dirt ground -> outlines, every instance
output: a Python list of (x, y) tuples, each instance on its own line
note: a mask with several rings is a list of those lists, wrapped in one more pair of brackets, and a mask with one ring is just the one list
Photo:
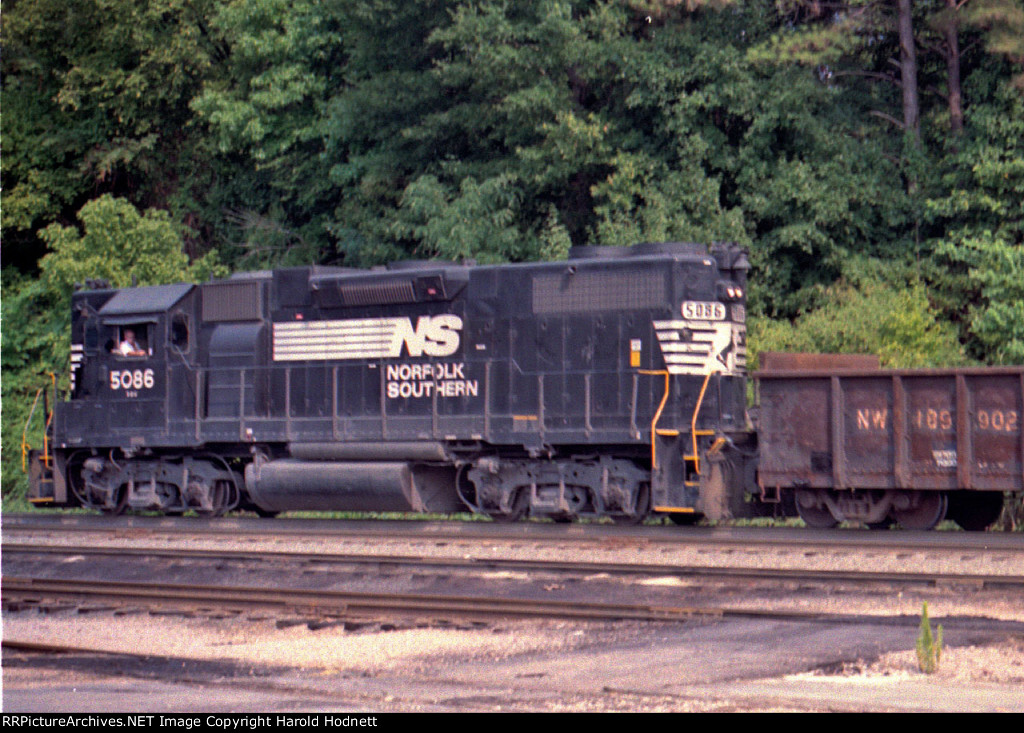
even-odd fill
[(296, 619), (220, 619), (102, 613), (46, 615), (24, 612), (4, 614), (2, 638), (72, 645), (133, 655), (43, 655), (3, 650), (3, 708), (5, 712), (109, 712), (478, 711), (1011, 711), (1024, 712), (1024, 633), (980, 634), (969, 629), (946, 631), (947, 646), (936, 675), (918, 672), (913, 644), (918, 631), (908, 625), (785, 623), (748, 619), (678, 624), (525, 622), (448, 627), (347, 629), (341, 625), (314, 629)]

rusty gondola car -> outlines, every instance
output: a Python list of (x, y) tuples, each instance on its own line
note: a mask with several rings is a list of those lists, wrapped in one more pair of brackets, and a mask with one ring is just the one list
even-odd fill
[(1024, 420), (1024, 367), (896, 370), (882, 370), (868, 358), (830, 355), (761, 354), (761, 371), (756, 374), (760, 397), (760, 449), (759, 480), (765, 494), (792, 491), (797, 510), (808, 525), (827, 528), (847, 519), (875, 526), (894, 520), (905, 528), (930, 528), (947, 516), (966, 529), (983, 529), (997, 518), (1003, 505), (1003, 493), (1024, 491)]

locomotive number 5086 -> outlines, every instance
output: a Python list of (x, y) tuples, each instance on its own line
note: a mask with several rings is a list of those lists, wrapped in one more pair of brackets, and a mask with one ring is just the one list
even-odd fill
[(134, 391), (142, 389), (149, 389), (154, 386), (155, 378), (153, 368), (143, 370), (139, 369), (131, 370), (112, 370), (110, 373), (110, 388), (115, 391), (119, 390)]

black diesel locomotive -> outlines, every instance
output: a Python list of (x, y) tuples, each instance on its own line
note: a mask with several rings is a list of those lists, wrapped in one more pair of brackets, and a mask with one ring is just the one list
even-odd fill
[[(824, 448), (812, 444), (777, 415), (794, 404), (770, 399), (761, 408), (777, 432), (769, 482), (758, 476), (758, 435), (747, 415), (745, 295), (748, 260), (736, 245), (649, 243), (628, 248), (576, 247), (565, 262), (487, 266), (410, 261), (368, 271), (314, 266), (243, 274), (221, 281), (123, 289), (91, 288), (73, 294), (70, 397), (54, 406), (44, 449), (30, 454), (30, 500), (38, 505), (83, 506), (111, 513), (133, 510), (216, 515), (239, 507), (270, 516), (288, 509), (451, 512), (470, 509), (505, 521), (529, 515), (563, 521), (602, 516), (633, 523), (660, 512), (679, 522), (756, 513), (791, 502), (808, 522), (823, 527), (842, 519), (881, 520), (891, 516), (910, 526), (929, 526), (956, 507), (960, 489), (983, 489), (1002, 500), (1001, 491), (1024, 489), (1020, 408), (1024, 369), (1000, 386), (1014, 403), (998, 409), (1007, 441), (1000, 465), (1009, 479), (950, 487), (917, 482), (917, 448), (892, 450), (890, 477), (861, 487), (836, 454), (847, 449), (841, 435), (826, 429)], [(969, 455), (969, 446), (954, 445), (952, 457), (936, 416), (935, 441), (925, 450), (928, 467)], [(841, 388), (806, 390), (828, 413), (845, 414)], [(876, 389), (881, 408), (906, 423), (911, 408)], [(885, 418), (867, 418), (876, 431)]]

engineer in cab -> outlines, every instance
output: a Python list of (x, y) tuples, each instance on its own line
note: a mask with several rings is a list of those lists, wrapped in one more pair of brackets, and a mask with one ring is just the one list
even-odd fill
[(117, 354), (127, 357), (135, 357), (146, 356), (147, 352), (140, 347), (136, 339), (135, 332), (131, 329), (125, 329), (123, 333), (123, 337), (121, 342), (116, 350)]

